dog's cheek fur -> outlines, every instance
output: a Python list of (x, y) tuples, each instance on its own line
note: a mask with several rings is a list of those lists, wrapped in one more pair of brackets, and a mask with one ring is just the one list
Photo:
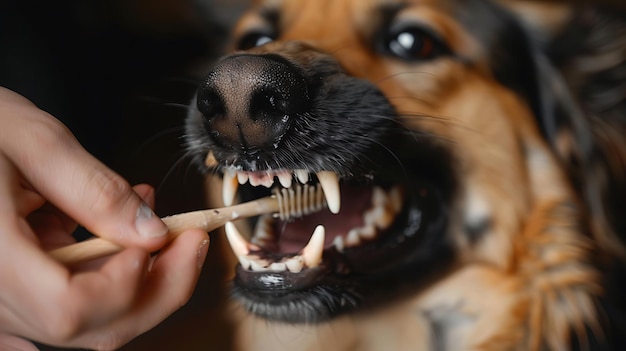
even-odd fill
[[(531, 321), (529, 348), (540, 348), (546, 345), (555, 348), (567, 348), (571, 336), (584, 344), (586, 328), (596, 326), (595, 300), (600, 296), (598, 272), (592, 266), (593, 246), (585, 234), (582, 210), (568, 185), (568, 178), (535, 124), (535, 119), (524, 101), (491, 79), (461, 65), (455, 67), (447, 66), (446, 86), (429, 85), (427, 79), (380, 84), (387, 96), (405, 96), (414, 93), (419, 99), (392, 100), (404, 118), (403, 122), (412, 129), (429, 131), (444, 140), (455, 140), (449, 146), (457, 156), (457, 171), (464, 175), (461, 187), (465, 192), (458, 204), (457, 210), (464, 222), (451, 225), (462, 256), (468, 261), (486, 261), (506, 269), (520, 270), (520, 276), (507, 278), (532, 286), (535, 293), (528, 298), (526, 307), (517, 306), (517, 312), (526, 309), (525, 318)], [(469, 230), (473, 223), (486, 223), (479, 238)], [(436, 118), (414, 118), (417, 113)]]

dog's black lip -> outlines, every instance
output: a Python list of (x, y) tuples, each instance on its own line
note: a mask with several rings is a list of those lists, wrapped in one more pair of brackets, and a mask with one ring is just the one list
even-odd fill
[(330, 272), (328, 265), (323, 265), (313, 268), (306, 268), (298, 273), (286, 272), (255, 272), (246, 270), (239, 264), (236, 269), (236, 283), (246, 287), (246, 289), (253, 289), (262, 294), (279, 294), (302, 290), (308, 288), (317, 284), (320, 277)]

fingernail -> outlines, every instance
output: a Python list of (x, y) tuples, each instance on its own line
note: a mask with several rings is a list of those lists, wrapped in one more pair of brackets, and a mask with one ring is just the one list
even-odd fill
[(206, 239), (201, 242), (201, 243), (197, 252), (197, 257), (198, 269), (201, 270), (205, 262), (209, 246), (210, 240)]
[(138, 209), (135, 222), (136, 229), (138, 233), (142, 236), (146, 238), (156, 238), (165, 236), (168, 232), (168, 228), (161, 220), (152, 210), (147, 204), (142, 202), (142, 203)]

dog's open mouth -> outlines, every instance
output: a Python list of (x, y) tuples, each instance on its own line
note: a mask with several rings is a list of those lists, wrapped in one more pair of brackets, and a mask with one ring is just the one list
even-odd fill
[(293, 62), (277, 54), (236, 54), (222, 59), (209, 74), (200, 90), (187, 127), (190, 148), (206, 170), (223, 174), (224, 205), (231, 205), (235, 197), (244, 202), (271, 195), (274, 187), (291, 189), (301, 182), (323, 189), (328, 208), (289, 220), (280, 219), (268, 214), (250, 221), (246, 235), (240, 235), (233, 223), (226, 226), (229, 241), (239, 261), (233, 285), (233, 293), (249, 312), (268, 319), (292, 322), (319, 322), (373, 303), (399, 293), (400, 288), (422, 284), (424, 278), (449, 261), (451, 248), (446, 235), (447, 211), (455, 183), (448, 149), (426, 134), (412, 129), (398, 121), (396, 112), (383, 93), (371, 82), (345, 74), (331, 57), (302, 45), (295, 45), (288, 50)]
[[(317, 321), (353, 309), (363, 297), (358, 281), (369, 282), (392, 277), (411, 264), (418, 253), (415, 248), (421, 240), (420, 234), (424, 218), (434, 211), (432, 197), (427, 186), (417, 184), (403, 185), (382, 180), (371, 174), (362, 177), (340, 178), (333, 172), (310, 173), (303, 170), (274, 172), (270, 171), (245, 172), (227, 168), (224, 172), (224, 201), (230, 203), (238, 191), (243, 202), (271, 194), (271, 188), (292, 188), (299, 184), (321, 184), (328, 207), (321, 211), (293, 219), (283, 220), (276, 215), (266, 214), (251, 222), (253, 229), (250, 241), (245, 240), (233, 224), (226, 227), (230, 243), (240, 262), (235, 283), (235, 290), (250, 310), (267, 318), (294, 321)], [(277, 306), (291, 306), (282, 309)]]

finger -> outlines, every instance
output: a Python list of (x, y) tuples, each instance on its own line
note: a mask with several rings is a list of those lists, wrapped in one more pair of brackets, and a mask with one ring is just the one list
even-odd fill
[[(135, 248), (126, 250), (109, 258), (99, 270), (72, 275), (61, 267), (57, 266), (39, 252), (35, 254), (31, 251), (19, 247), (20, 255), (29, 261), (24, 261), (21, 269), (12, 276), (4, 272), (4, 277), (12, 282), (12, 289), (4, 294), (2, 306), (6, 309), (0, 312), (0, 324), (13, 328), (10, 332), (51, 345), (62, 346), (72, 346), (77, 338), (92, 330), (97, 330), (117, 320), (131, 309), (146, 275), (149, 257), (145, 251)], [(11, 315), (11, 321), (4, 320)]]
[(132, 189), (126, 181), (85, 151), (69, 131), (60, 122), (38, 110), (32, 111), (23, 108), (18, 111), (24, 118), (18, 126), (10, 120), (5, 127), (8, 132), (5, 138), (0, 138), (0, 146), (37, 191), (58, 207), (94, 233), (125, 246), (139, 245), (148, 250), (156, 250), (164, 244), (167, 230), (165, 225)]
[(38, 351), (37, 347), (32, 343), (24, 339), (14, 336), (6, 334), (0, 334), (0, 350), (11, 351)]
[(47, 251), (74, 243), (75, 240), (72, 234), (78, 226), (76, 222), (61, 211), (48, 203), (30, 214), (27, 218), (32, 229), (36, 234), (42, 248)]
[(133, 185), (133, 189), (147, 205), (151, 208), (153, 208), (155, 204), (155, 197), (154, 190), (151, 185), (145, 184), (139, 184), (134, 186)]
[(186, 303), (192, 294), (196, 284), (207, 253), (209, 242), (207, 234), (203, 231), (194, 229), (180, 235), (157, 256), (147, 277), (133, 309), (108, 328), (88, 333), (77, 339), (75, 346), (94, 348), (111, 349), (119, 347), (138, 335), (154, 327)]

